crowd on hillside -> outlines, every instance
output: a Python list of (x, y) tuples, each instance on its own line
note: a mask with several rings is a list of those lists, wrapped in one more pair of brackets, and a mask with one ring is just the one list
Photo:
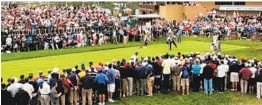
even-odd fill
[(262, 33), (262, 27), (261, 23), (262, 19), (261, 15), (243, 15), (235, 13), (229, 16), (225, 16), (216, 12), (216, 10), (210, 10), (209, 14), (205, 16), (201, 13), (192, 20), (187, 19), (180, 21), (171, 21), (160, 18), (160, 19), (138, 20), (135, 26), (132, 19), (124, 20), (120, 17), (114, 16), (106, 11), (108, 10), (99, 7), (91, 6), (50, 6), (46, 5), (44, 6), (39, 6), (32, 8), (27, 8), (22, 6), (18, 6), (7, 8), (2, 7), (2, 11), (1, 14), (6, 17), (1, 17), (2, 24), (1, 22), (2, 52), (10, 51), (15, 52), (24, 51), (39, 50), (46, 49), (44, 50), (52, 49), (52, 50), (71, 47), (78, 47), (100, 45), (110, 43), (117, 43), (122, 42), (126, 44), (129, 41), (142, 41), (148, 34), (150, 40), (159, 39), (159, 37), (164, 36), (171, 30), (176, 35), (178, 40), (184, 35), (201, 35), (208, 36), (216, 34), (221, 34), (226, 38), (233, 33), (237, 33), (238, 37), (240, 38), (244, 37), (248, 39), (252, 37), (252, 35)]
[[(97, 64), (91, 61), (87, 67), (83, 62), (79, 69), (77, 64), (73, 69), (66, 69), (60, 70), (56, 66), (52, 71), (48, 71), (48, 74), (41, 72), (36, 76), (31, 73), (27, 76), (21, 75), (19, 80), (15, 77), (9, 78), (7, 84), (2, 82), (2, 103), (8, 103), (8, 105), (34, 105), (38, 105), (37, 102), (41, 103), (41, 105), (78, 105), (79, 102), (82, 105), (90, 105), (98, 103), (100, 105), (105, 105), (105, 102), (115, 102), (114, 100), (135, 95), (153, 97), (155, 93), (162, 93), (167, 94), (171, 91), (177, 92), (181, 95), (188, 95), (192, 92), (198, 92), (201, 94), (211, 95), (215, 92), (222, 93), (227, 89), (233, 92), (240, 92), (244, 94), (256, 94), (257, 99), (260, 99), (262, 95), (262, 63), (255, 58), (251, 59), (239, 58), (231, 55), (211, 54), (205, 51), (202, 55), (198, 52), (186, 54), (182, 54), (178, 51), (177, 55), (168, 54), (150, 57), (142, 57), (140, 58), (138, 53), (136, 53), (130, 58), (123, 59), (118, 61), (114, 59), (112, 62), (104, 63), (100, 62)], [(204, 93), (200, 92), (204, 89)]]

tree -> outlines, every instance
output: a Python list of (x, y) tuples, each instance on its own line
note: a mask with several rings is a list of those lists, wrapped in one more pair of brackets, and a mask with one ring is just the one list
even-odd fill
[(103, 8), (109, 9), (113, 9), (115, 7), (113, 3), (114, 2), (103, 2), (99, 4), (101, 5), (100, 6)]
[(138, 2), (127, 2), (126, 5), (126, 7), (131, 9), (134, 10), (132, 9), (137, 9), (138, 7)]

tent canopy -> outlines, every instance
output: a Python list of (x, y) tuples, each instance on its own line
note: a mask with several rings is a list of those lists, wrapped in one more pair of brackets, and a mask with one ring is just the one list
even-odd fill
[(132, 15), (129, 17), (139, 18), (137, 19), (142, 18), (161, 18), (161, 16), (157, 14), (146, 14), (144, 15)]

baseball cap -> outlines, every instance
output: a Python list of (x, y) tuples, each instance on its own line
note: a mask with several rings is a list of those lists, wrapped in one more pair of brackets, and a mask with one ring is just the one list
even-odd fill
[(85, 64), (83, 63), (82, 62), (81, 67), (85, 67)]

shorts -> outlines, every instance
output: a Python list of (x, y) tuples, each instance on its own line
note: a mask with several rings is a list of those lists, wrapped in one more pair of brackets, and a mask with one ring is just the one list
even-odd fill
[(255, 78), (250, 78), (248, 81), (248, 85), (251, 86), (255, 86), (256, 85), (256, 81)]
[(98, 84), (97, 87), (97, 94), (106, 94), (107, 92), (106, 85), (104, 84)]
[(115, 83), (111, 84), (107, 84), (107, 91), (110, 92), (115, 92)]
[(235, 72), (231, 72), (230, 77), (230, 82), (239, 82), (239, 73)]
[(189, 86), (189, 78), (181, 78), (181, 85), (182, 87)]

